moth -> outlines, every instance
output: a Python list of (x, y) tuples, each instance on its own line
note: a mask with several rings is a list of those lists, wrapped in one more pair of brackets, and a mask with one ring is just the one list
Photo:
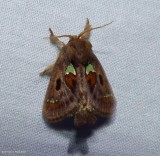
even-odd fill
[[(80, 126), (86, 124), (95, 124), (97, 120), (97, 115), (108, 117), (112, 114), (114, 109), (115, 103), (114, 96), (111, 88), (104, 71), (99, 61), (95, 55), (92, 50), (92, 44), (89, 42), (90, 32), (95, 29), (101, 28), (112, 23), (107, 24), (103, 26), (92, 28), (90, 24), (87, 18), (84, 30), (80, 34), (76, 35), (66, 35), (56, 36), (49, 27), (50, 35), (50, 41), (55, 44), (61, 49), (58, 57), (55, 63), (50, 65), (42, 72), (41, 71), (40, 75), (50, 74), (51, 76), (50, 80), (46, 94), (43, 107), (43, 115), (46, 120), (50, 122), (55, 122), (60, 121), (70, 116), (74, 116), (74, 126)], [(68, 37), (69, 39), (68, 44), (66, 44), (58, 39), (62, 37)]]

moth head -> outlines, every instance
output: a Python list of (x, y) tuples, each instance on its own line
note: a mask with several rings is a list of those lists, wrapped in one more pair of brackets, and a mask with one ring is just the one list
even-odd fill
[(109, 23), (102, 26), (91, 28), (90, 26), (88, 29), (84, 29), (80, 34), (76, 35), (66, 35), (56, 36), (59, 37), (68, 37), (69, 39), (69, 41), (64, 47), (66, 53), (71, 62), (74, 62), (82, 64), (87, 64), (88, 62), (89, 57), (91, 56), (92, 50), (92, 46), (88, 39), (88, 36), (91, 31), (97, 29), (104, 27), (112, 23), (112, 22)]
[(91, 43), (87, 40), (86, 40), (79, 38), (77, 37), (79, 36), (73, 36), (75, 37), (71, 38), (65, 47), (67, 55), (70, 59), (72, 62), (76, 62), (82, 64), (86, 64), (88, 61), (88, 59), (92, 52), (92, 47)]

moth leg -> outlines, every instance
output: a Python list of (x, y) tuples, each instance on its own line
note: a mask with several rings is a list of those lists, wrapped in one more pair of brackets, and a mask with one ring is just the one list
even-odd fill
[(89, 19), (87, 17), (86, 22), (83, 32), (87, 31), (89, 32), (84, 33), (81, 37), (82, 38), (88, 40), (90, 36), (90, 31), (87, 30), (90, 30), (91, 28), (91, 26), (89, 22)]
[(47, 75), (51, 75), (52, 71), (54, 67), (54, 64), (52, 64), (48, 65), (41, 73), (40, 71), (40, 76)]
[(61, 46), (59, 47), (66, 45), (61, 41), (60, 41), (56, 35), (55, 35), (51, 29), (50, 27), (49, 29), (50, 33), (50, 37), (49, 37), (51, 42), (57, 45), (57, 46)]

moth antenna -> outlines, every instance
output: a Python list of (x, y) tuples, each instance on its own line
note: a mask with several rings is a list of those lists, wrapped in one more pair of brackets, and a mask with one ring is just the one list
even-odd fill
[(90, 30), (83, 31), (78, 35), (78, 39), (79, 38), (84, 34), (87, 32), (97, 29), (102, 28), (113, 23), (113, 21), (104, 25), (92, 28), (88, 29)]
[(57, 36), (58, 38), (63, 37), (68, 37), (70, 40), (74, 38), (78, 38), (77, 37), (76, 35), (60, 35), (62, 36)]
[(56, 37), (60, 38), (63, 37), (67, 37), (71, 39), (72, 38), (74, 37), (71, 35), (61, 35)]

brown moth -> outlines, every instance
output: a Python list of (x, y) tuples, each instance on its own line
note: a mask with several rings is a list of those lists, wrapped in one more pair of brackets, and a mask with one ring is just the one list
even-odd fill
[[(50, 40), (55, 44), (61, 48), (59, 55), (55, 63), (48, 66), (40, 75), (48, 74), (52, 75), (51, 76), (50, 80), (46, 94), (43, 107), (43, 115), (46, 120), (52, 122), (56, 122), (62, 120), (67, 117), (74, 116), (74, 126), (80, 126), (86, 124), (95, 124), (97, 120), (97, 115), (107, 117), (111, 115), (114, 109), (115, 103), (114, 96), (104, 71), (99, 61), (93, 52), (91, 43), (89, 42), (89, 38), (91, 30), (103, 27), (110, 24), (110, 23), (100, 27), (91, 28), (91, 26), (88, 19), (87, 19), (85, 27), (83, 31), (78, 35), (68, 35), (56, 36), (49, 28), (50, 34)], [(59, 40), (60, 37), (69, 37), (69, 42), (66, 44)]]

